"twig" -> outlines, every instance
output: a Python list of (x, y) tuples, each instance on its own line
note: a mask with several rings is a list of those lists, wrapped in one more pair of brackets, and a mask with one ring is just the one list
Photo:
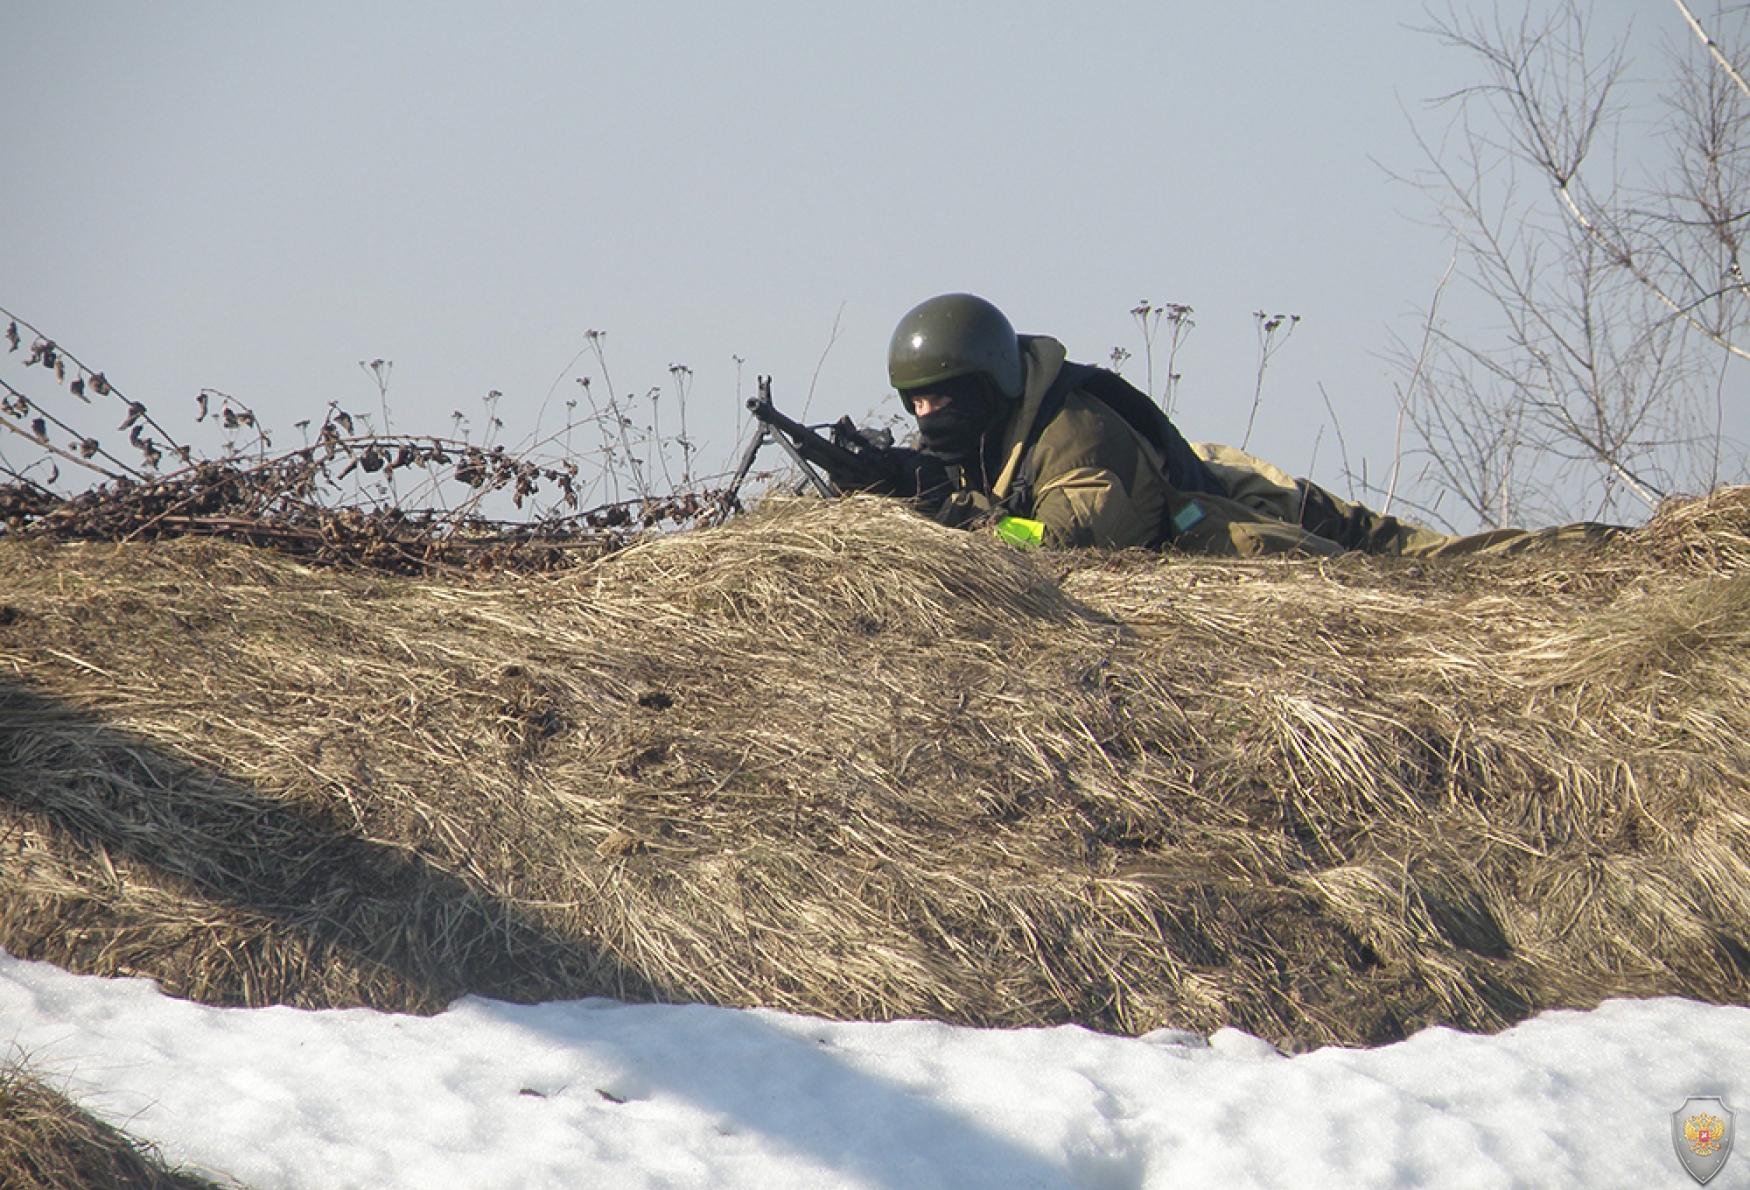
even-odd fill
[(1394, 427), (1394, 446), (1392, 466), (1380, 511), (1382, 515), (1389, 515), (1401, 469), (1403, 451), (1402, 440), (1407, 408), (1414, 395), (1425, 368), (1434, 335), (1434, 327), (1443, 295), (1458, 261), (1458, 246), (1455, 242), (1452, 256), (1435, 289), (1427, 317), (1424, 321), (1422, 342), (1414, 368), (1406, 389), (1400, 394)]
[[(0, 425), (12, 432), (59, 457), (113, 481), (122, 478), (92, 463), (88, 460), (56, 446), (45, 438), (29, 432), (6, 418), (0, 418)], [(98, 451), (137, 480), (145, 480), (145, 476), (104, 451)], [(57, 428), (67, 429), (63, 424), (55, 420)], [(52, 419), (46, 412), (43, 417)]]
[(1705, 30), (1683, 0), (1672, 0), (1685, 20), (1718, 64), (1745, 95), (1750, 98), (1750, 86), (1721, 50), (1718, 44)]
[(27, 321), (0, 306), (0, 316), (30, 331), (39, 341), (49, 344), (60, 356), (73, 363), (84, 377), (102, 377), (104, 392), (115, 397), (128, 405), (131, 413), (137, 410), (139, 418), (163, 436), (167, 445), (186, 462), (192, 457), (189, 448), (183, 445), (149, 414), (143, 404), (129, 400), (107, 377), (86, 365), (76, 356)]
[[(1259, 356), (1254, 395), (1245, 432), (1240, 448), (1243, 452), (1249, 445), (1249, 441), (1261, 403), (1263, 379), (1270, 359), (1285, 344), (1300, 320), (1300, 315), (1268, 314), (1260, 310), (1253, 313), (1257, 323), (1259, 338)], [(1275, 334), (1286, 323), (1288, 328), (1280, 343), (1275, 341)]]
[(845, 303), (841, 302), (841, 306), (835, 316), (829, 340), (822, 352), (813, 373), (802, 411), (802, 419), (806, 420), (816, 388), (819, 376), (830, 353), (841, 333), (842, 316), (845, 308)]
[[(1340, 420), (1326, 389), (1322, 382), (1317, 386), (1322, 399), (1331, 418), (1334, 431), (1338, 441), (1342, 473), (1350, 483), (1350, 496), (1352, 500), (1355, 496), (1352, 472), (1347, 452), (1346, 441), (1341, 428)], [(1316, 460), (1317, 443), (1315, 443), (1314, 455)]]
[[(637, 459), (626, 434), (627, 418), (621, 413), (608, 370), (602, 341), (606, 333), (591, 329), (586, 332), (586, 338), (598, 361), (608, 390), (607, 415), (613, 418), (616, 432), (624, 457), (631, 470), (638, 498), (648, 500), (649, 493)], [(592, 410), (595, 404), (591, 399)]]

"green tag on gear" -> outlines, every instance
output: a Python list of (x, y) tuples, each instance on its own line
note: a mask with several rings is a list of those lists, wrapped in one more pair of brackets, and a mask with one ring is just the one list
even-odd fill
[(1011, 516), (1000, 519), (995, 528), (995, 536), (1011, 545), (1025, 549), (1037, 548), (1043, 545), (1045, 527), (1043, 523), (1033, 520)]
[(1183, 533), (1194, 527), (1205, 518), (1204, 510), (1194, 501), (1190, 501), (1172, 517), (1172, 523), (1175, 533)]

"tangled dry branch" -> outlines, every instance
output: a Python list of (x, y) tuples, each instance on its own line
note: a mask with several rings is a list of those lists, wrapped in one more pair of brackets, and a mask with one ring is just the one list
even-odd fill
[[(128, 447), (114, 451), (65, 414), (0, 379), (0, 428), (31, 443), (48, 469), (0, 467), (0, 535), (69, 540), (135, 541), (185, 535), (217, 536), (314, 557), (407, 572), (436, 567), (551, 569), (619, 547), (640, 533), (697, 526), (728, 514), (732, 499), (703, 485), (659, 495), (640, 487), (640, 497), (585, 506), (590, 489), (576, 456), (547, 461), (503, 448), (444, 437), (391, 435), (360, 428), (350, 412), (331, 404), (309, 445), (277, 452), (253, 410), (227, 395), (206, 390), (197, 395), (198, 423), (214, 417), (226, 431), (252, 436), (245, 450), (232, 444), (220, 459), (202, 458), (108, 380), (23, 321), (0, 309), (8, 323), (4, 338), (23, 368), (48, 371), (65, 393), (90, 407), (94, 398), (115, 404)], [(92, 485), (69, 496), (59, 489), (63, 462), (90, 476)], [(511, 516), (489, 515), (485, 509), (508, 503)]]

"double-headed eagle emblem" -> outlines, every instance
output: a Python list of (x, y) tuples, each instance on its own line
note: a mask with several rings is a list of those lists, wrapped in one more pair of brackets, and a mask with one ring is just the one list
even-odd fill
[(1679, 1162), (1696, 1181), (1704, 1185), (1724, 1166), (1732, 1151), (1734, 1135), (1734, 1113), (1720, 1097), (1691, 1097), (1671, 1116), (1674, 1145)]
[(1724, 1124), (1720, 1117), (1706, 1114), (1698, 1114), (1689, 1117), (1684, 1121), (1683, 1130), (1684, 1138), (1695, 1155), (1704, 1157), (1713, 1155), (1721, 1147)]

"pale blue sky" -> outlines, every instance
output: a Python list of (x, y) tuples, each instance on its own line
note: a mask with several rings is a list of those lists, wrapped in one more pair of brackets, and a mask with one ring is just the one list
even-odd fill
[[(621, 393), (667, 384), (670, 362), (694, 369), (688, 415), (708, 467), (731, 459), (756, 374), (773, 373), (779, 406), (800, 408), (819, 364), (813, 418), (866, 413), (883, 399), (887, 335), (910, 305), (942, 290), (973, 290), (1002, 305), (1021, 330), (1056, 334), (1076, 358), (1101, 363), (1116, 344), (1137, 352), (1126, 373), (1140, 382), (1142, 342), (1128, 310), (1141, 299), (1195, 307), (1177, 419), (1191, 439), (1239, 440), (1257, 366), (1253, 310), (1299, 313), (1304, 321), (1270, 368), (1255, 451), (1340, 488), (1338, 448), (1319, 385), (1335, 403), (1352, 466), (1388, 467), (1397, 374), (1383, 359), (1393, 333), (1410, 336), (1450, 256), (1421, 196), (1386, 177), (1420, 165), (1408, 123), (1429, 98), (1477, 78), (1466, 58), (1411, 27), (1427, 23), (1419, 4), (921, 3), (116, 4), (0, 0), (0, 105), (8, 128), (0, 218), (0, 299), (166, 417), (179, 418), (202, 387), (238, 395), (292, 443), (292, 423), (338, 402), (372, 412), (378, 394), (358, 361), (388, 357), (396, 429), (448, 433), (451, 409), (477, 416), (491, 389), (514, 442), (596, 329)], [(1594, 4), (1601, 26), (1635, 18), (1649, 56), (1683, 32), (1668, 2)]]

